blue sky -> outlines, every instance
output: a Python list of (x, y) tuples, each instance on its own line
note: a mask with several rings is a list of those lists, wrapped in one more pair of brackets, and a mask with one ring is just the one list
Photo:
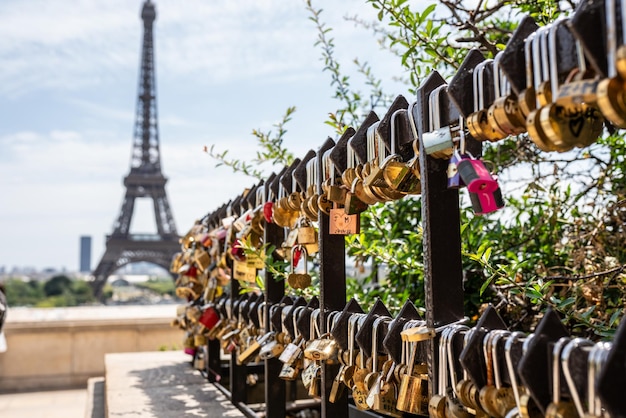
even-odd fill
[[(79, 235), (93, 236), (92, 268), (103, 254), (105, 238), (119, 213), (124, 191), (121, 180), (129, 172), (142, 28), (139, 16), (142, 0), (3, 0), (0, 4), (0, 192), (0, 266), (78, 269)], [(253, 184), (254, 180), (216, 165), (201, 149), (211, 144), (243, 159), (251, 159), (256, 149), (252, 129), (269, 129), (290, 105), (298, 107), (288, 128), (286, 144), (299, 157), (334, 133), (324, 122), (328, 113), (338, 108), (315, 43), (316, 33), (302, 0), (262, 0), (226, 1), (158, 0), (155, 33), (157, 91), (162, 167), (168, 179), (167, 192), (179, 233), (184, 233), (196, 219), (208, 213)], [(315, 7), (324, 9), (323, 18), (333, 29), (337, 58), (353, 76), (353, 85), (362, 83), (351, 62), (355, 58), (370, 62), (389, 94), (408, 94), (406, 87), (395, 83), (392, 78), (402, 75), (397, 59), (382, 51), (371, 33), (342, 18), (349, 14), (372, 20), (376, 12), (363, 0), (314, 0)], [(154, 218), (147, 200), (138, 200), (131, 232), (155, 232)]]

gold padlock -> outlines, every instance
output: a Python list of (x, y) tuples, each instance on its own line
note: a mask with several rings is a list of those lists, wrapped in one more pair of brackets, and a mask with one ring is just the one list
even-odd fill
[[(626, 46), (622, 45), (617, 48), (617, 15), (616, 0), (606, 0), (606, 23), (607, 39), (613, 40), (608, 46), (608, 77), (600, 82), (598, 86), (598, 99), (597, 103), (603, 115), (614, 125), (619, 128), (626, 128)], [(625, 33), (626, 22), (622, 18), (622, 33)]]
[(284, 350), (285, 346), (277, 341), (278, 340), (274, 340), (267, 343), (263, 346), (259, 352), (259, 356), (261, 360), (265, 360), (278, 357)]
[[(288, 284), (294, 289), (305, 289), (311, 285), (311, 277), (308, 272), (308, 254), (307, 250), (305, 246), (298, 245), (293, 247), (291, 252), (290, 271), (287, 278)], [(297, 251), (301, 251), (301, 257), (304, 263), (304, 273), (296, 273), (294, 263), (294, 256)]]
[[(403, 342), (413, 344), (407, 370), (402, 377), (398, 393), (397, 409), (406, 412), (423, 415), (428, 413), (429, 394), (428, 381), (427, 366), (422, 364), (416, 369), (415, 364), (418, 346), (419, 342), (425, 341), (431, 339), (434, 334), (434, 330), (423, 326), (401, 331), (406, 334), (401, 334)], [(409, 337), (413, 340), (409, 342)]]
[(571, 339), (568, 337), (561, 337), (555, 344), (552, 351), (552, 401), (546, 409), (545, 418), (575, 417), (578, 416), (575, 405), (572, 401), (565, 401), (561, 399), (561, 391), (560, 387), (561, 377), (561, 354), (567, 343), (569, 343)]
[(318, 234), (314, 226), (308, 221), (304, 219), (301, 219), (299, 225), (296, 227), (297, 231), (297, 243), (301, 245), (309, 244), (313, 244), (318, 242)]
[[(552, 91), (551, 96), (555, 98), (556, 102), (545, 105), (539, 110), (539, 117), (542, 129), (545, 133), (552, 148), (558, 151), (566, 151), (576, 147), (586, 147), (595, 141), (603, 131), (604, 121), (594, 103), (580, 101), (589, 99), (596, 101), (593, 93), (585, 95), (580, 91), (571, 87), (571, 83), (559, 87), (557, 64), (558, 64), (556, 34), (559, 26), (555, 24), (548, 30), (549, 52), (549, 64)], [(579, 45), (578, 62), (578, 67), (574, 69), (568, 78), (573, 78), (578, 75), (586, 73), (586, 65), (584, 56)], [(578, 81), (577, 86), (585, 83)]]
[(305, 358), (318, 361), (322, 361), (337, 360), (338, 350), (338, 343), (331, 337), (330, 332), (322, 335), (317, 339), (311, 341), (304, 351)]

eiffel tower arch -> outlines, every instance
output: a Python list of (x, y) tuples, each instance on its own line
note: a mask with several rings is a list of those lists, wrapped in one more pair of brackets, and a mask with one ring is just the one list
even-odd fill
[[(126, 190), (120, 213), (114, 225), (113, 234), (107, 235), (105, 253), (94, 271), (92, 285), (96, 297), (100, 298), (108, 277), (118, 269), (128, 264), (139, 262), (149, 262), (169, 270), (172, 256), (180, 249), (179, 238), (165, 190), (166, 179), (161, 170), (157, 116), (153, 37), (153, 24), (156, 18), (155, 6), (150, 0), (146, 0), (143, 5), (141, 16), (144, 28), (140, 68), (138, 94), (130, 170), (123, 183)], [(148, 198), (152, 200), (156, 223), (157, 234), (130, 234), (130, 227), (137, 198)]]

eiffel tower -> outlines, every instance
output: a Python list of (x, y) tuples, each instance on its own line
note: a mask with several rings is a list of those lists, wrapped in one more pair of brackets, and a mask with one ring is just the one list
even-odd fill
[[(116, 270), (128, 264), (138, 262), (149, 262), (169, 270), (171, 258), (180, 248), (179, 239), (165, 190), (166, 179), (161, 170), (157, 118), (153, 39), (153, 24), (156, 18), (155, 6), (150, 0), (146, 0), (143, 5), (141, 16), (144, 28), (136, 115), (130, 173), (123, 179), (126, 190), (120, 214), (115, 223), (113, 233), (106, 236), (106, 250), (94, 272), (92, 286), (96, 297), (100, 298), (107, 279)], [(157, 230), (157, 234), (130, 234), (130, 228), (136, 198), (152, 198)]]

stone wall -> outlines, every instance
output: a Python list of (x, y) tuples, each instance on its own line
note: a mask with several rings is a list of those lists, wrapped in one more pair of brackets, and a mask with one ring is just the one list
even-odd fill
[(86, 387), (87, 378), (104, 375), (104, 354), (109, 353), (153, 351), (180, 347), (183, 335), (181, 330), (171, 327), (170, 322), (175, 315), (176, 306), (172, 305), (151, 306), (90, 307), (51, 309), (17, 308), (10, 310), (5, 328), (8, 350), (0, 355), (0, 392), (6, 392), (77, 387)]

